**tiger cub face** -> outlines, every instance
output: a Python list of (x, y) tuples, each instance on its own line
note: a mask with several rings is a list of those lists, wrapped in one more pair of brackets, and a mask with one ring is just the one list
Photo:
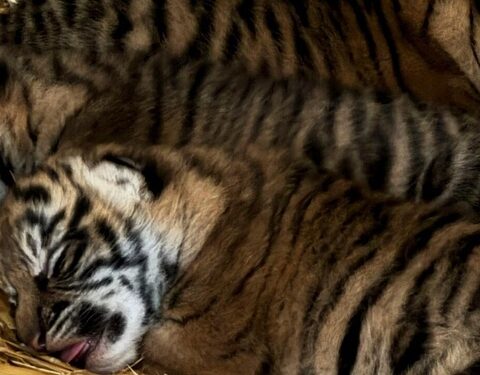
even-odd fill
[[(187, 255), (189, 248), (202, 245), (202, 233), (207, 233), (221, 207), (215, 203), (220, 195), (214, 184), (202, 183), (194, 174), (181, 172), (184, 163), (173, 154), (155, 155), (160, 162), (154, 165), (144, 159), (137, 162), (116, 157), (108, 148), (88, 160), (78, 155), (50, 161), (31, 177), (19, 179), (16, 186), (7, 196), (0, 225), (2, 240), (0, 246), (2, 284), (16, 306), (15, 315), (19, 338), (35, 349), (58, 354), (64, 361), (84, 366), (90, 370), (103, 373), (120, 369), (138, 357), (142, 338), (150, 325), (156, 320), (163, 294), (175, 277), (180, 247)], [(208, 216), (210, 224), (201, 226), (195, 215)], [(184, 201), (194, 194), (199, 200), (199, 206)], [(186, 235), (186, 223), (193, 221), (188, 229), (196, 231), (194, 238)], [(200, 205), (210, 201), (212, 209)]]

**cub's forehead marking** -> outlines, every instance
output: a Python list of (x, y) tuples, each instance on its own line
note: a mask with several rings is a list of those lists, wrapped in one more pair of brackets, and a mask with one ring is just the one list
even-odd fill
[(47, 265), (47, 255), (42, 246), (41, 230), (39, 226), (35, 225), (27, 228), (23, 228), (18, 239), (20, 248), (22, 253), (25, 257), (27, 261), (29, 266), (29, 270), (30, 274), (34, 277), (38, 276), (43, 273)]

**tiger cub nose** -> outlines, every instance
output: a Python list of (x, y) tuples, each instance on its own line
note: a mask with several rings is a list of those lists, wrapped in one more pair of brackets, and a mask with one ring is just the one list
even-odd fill
[(45, 335), (42, 333), (37, 333), (30, 342), (29, 345), (31, 348), (37, 351), (45, 351), (46, 347), (45, 339)]

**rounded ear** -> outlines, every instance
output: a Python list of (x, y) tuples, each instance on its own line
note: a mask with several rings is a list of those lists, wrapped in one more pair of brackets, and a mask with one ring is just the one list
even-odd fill
[(89, 190), (93, 190), (102, 200), (109, 203), (120, 209), (127, 209), (140, 202), (150, 200), (152, 196), (146, 185), (145, 179), (138, 166), (134, 161), (124, 157), (109, 157), (92, 163), (87, 163), (79, 156), (75, 156), (67, 158), (67, 163), (71, 168), (75, 180), (81, 185), (86, 186)]
[(165, 169), (159, 168), (152, 155), (147, 152), (142, 154), (124, 150), (124, 153), (105, 152), (100, 158), (100, 162), (110, 162), (120, 167), (124, 167), (141, 174), (143, 179), (144, 185), (147, 191), (151, 194), (153, 198), (158, 198), (164, 189), (167, 178), (167, 173)]
[(95, 191), (104, 200), (119, 207), (131, 205), (138, 202), (158, 198), (162, 193), (171, 175), (170, 164), (162, 161), (161, 153), (151, 152), (147, 149), (137, 150), (117, 145), (99, 145), (86, 154), (78, 150), (66, 155), (66, 160), (79, 183)]

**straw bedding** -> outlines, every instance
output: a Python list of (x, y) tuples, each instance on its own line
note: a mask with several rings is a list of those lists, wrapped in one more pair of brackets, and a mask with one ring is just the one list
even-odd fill
[[(15, 335), (15, 328), (13, 320), (10, 315), (8, 305), (3, 295), (0, 295), (0, 375), (90, 375), (93, 373), (83, 370), (79, 370), (55, 358), (33, 352), (23, 345), (18, 342)], [(117, 375), (157, 375), (159, 372), (152, 372), (142, 368), (141, 363), (137, 363), (116, 374)]]

